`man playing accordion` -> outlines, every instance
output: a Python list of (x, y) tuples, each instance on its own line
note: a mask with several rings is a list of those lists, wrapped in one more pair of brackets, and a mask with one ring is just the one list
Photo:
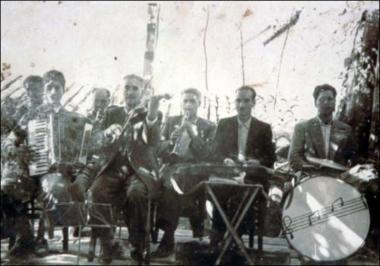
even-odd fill
[[(25, 152), (19, 154), (20, 159), (30, 155), (23, 167), (27, 176), (36, 178), (39, 186), (39, 194), (44, 204), (44, 214), (46, 214), (51, 227), (55, 225), (68, 225), (83, 222), (79, 209), (79, 205), (73, 206), (72, 202), (80, 202), (84, 200), (86, 190), (89, 186), (91, 178), (94, 174), (92, 165), (86, 165), (86, 147), (83, 136), (85, 127), (88, 120), (78, 114), (66, 110), (61, 104), (61, 100), (65, 86), (65, 79), (62, 73), (54, 69), (44, 74), (43, 80), (46, 102), (38, 107), (36, 111), (26, 113), (28, 117), (23, 120), (24, 129), (22, 134), (9, 145), (8, 149), (19, 146), (25, 147)], [(39, 228), (36, 241), (35, 250), (38, 255), (44, 255), (47, 251), (47, 242), (44, 238), (44, 226)]]
[(198, 177), (188, 173), (184, 175), (176, 175), (176, 170), (180, 167), (184, 167), (189, 166), (194, 163), (204, 162), (210, 157), (212, 142), (215, 132), (215, 125), (211, 122), (197, 116), (197, 110), (201, 103), (201, 94), (198, 89), (190, 88), (181, 92), (181, 99), (183, 115), (170, 117), (166, 120), (162, 133), (163, 140), (160, 144), (159, 153), (164, 165), (163, 169), (161, 173), (163, 185), (163, 193), (159, 201), (157, 222), (158, 227), (165, 231), (164, 235), (157, 250), (151, 254), (155, 257), (166, 257), (174, 252), (174, 234), (178, 224), (182, 211), (187, 211), (193, 231), (194, 237), (201, 237), (203, 233), (204, 211), (205, 200), (198, 195), (197, 197), (181, 197), (174, 191), (170, 180), (174, 178), (179, 186), (189, 188), (193, 187), (202, 180)]

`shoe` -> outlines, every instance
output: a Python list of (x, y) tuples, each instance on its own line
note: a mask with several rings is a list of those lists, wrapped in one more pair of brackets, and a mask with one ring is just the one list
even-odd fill
[(35, 244), (33, 239), (18, 239), (9, 251), (9, 255), (10, 259), (22, 259), (26, 258), (30, 255), (34, 253)]
[(208, 232), (202, 228), (195, 228), (197, 229), (193, 229), (193, 238), (202, 238), (208, 236)]
[(158, 248), (153, 252), (151, 253), (151, 257), (154, 258), (160, 258), (167, 257), (173, 254), (174, 254), (174, 244), (170, 245), (165, 244), (161, 245), (161, 243)]
[(174, 245), (175, 247), (174, 240), (174, 232), (165, 232), (163, 237), (156, 251), (152, 252), (151, 255), (152, 258), (160, 258), (167, 257), (173, 254), (174, 252)]
[[(90, 229), (86, 227), (87, 228), (82, 229), (81, 236), (82, 237), (87, 237), (91, 236), (91, 231)], [(73, 237), (79, 237), (79, 226), (75, 226), (72, 235), (73, 233)]]
[(130, 257), (135, 261), (139, 263), (139, 264), (143, 262), (144, 260), (143, 252), (139, 249), (135, 248), (130, 252)]
[(221, 243), (223, 239), (223, 235), (222, 233), (215, 230), (213, 230), (212, 232), (211, 230), (210, 237), (210, 246), (213, 247), (218, 247)]
[(46, 239), (44, 238), (39, 238), (35, 240), (35, 254), (40, 257), (45, 256), (49, 253), (48, 243)]
[(101, 261), (105, 264), (109, 264), (111, 263), (113, 259), (121, 260), (125, 260), (129, 258), (128, 253), (124, 247), (118, 242), (116, 242), (112, 244), (110, 240), (106, 241), (101, 241), (102, 250)]

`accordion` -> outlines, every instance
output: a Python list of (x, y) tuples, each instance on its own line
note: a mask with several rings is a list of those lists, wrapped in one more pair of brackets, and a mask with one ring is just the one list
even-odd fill
[(66, 112), (55, 113), (28, 122), (28, 130), (27, 134), (28, 144), (34, 151), (36, 155), (33, 161), (29, 162), (29, 176), (35, 176), (47, 173), (52, 165), (58, 163), (64, 163), (68, 164), (73, 163), (79, 163), (86, 164), (86, 161), (91, 139), (92, 128), (92, 124), (88, 123), (86, 118), (80, 116), (74, 113)]

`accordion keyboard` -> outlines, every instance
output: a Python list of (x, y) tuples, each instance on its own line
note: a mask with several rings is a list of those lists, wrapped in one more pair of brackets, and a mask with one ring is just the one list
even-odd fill
[(50, 166), (49, 153), (49, 124), (48, 119), (38, 119), (29, 121), (28, 126), (28, 142), (29, 146), (33, 149), (36, 155), (33, 161), (29, 163), (29, 175), (32, 176), (40, 175), (48, 172)]

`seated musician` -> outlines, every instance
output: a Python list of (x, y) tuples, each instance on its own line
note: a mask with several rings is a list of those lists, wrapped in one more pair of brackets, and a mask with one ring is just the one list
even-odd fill
[[(106, 110), (103, 127), (100, 138), (104, 142), (105, 151), (108, 155), (108, 160), (98, 173), (97, 177), (89, 190), (89, 199), (93, 204), (90, 210), (90, 224), (97, 224), (111, 227), (116, 223), (112, 219), (109, 207), (103, 204), (109, 204), (119, 211), (122, 210), (128, 226), (130, 243), (134, 247), (130, 254), (133, 259), (139, 262), (144, 260), (143, 254), (145, 248), (147, 234), (146, 230), (148, 197), (154, 198), (158, 192), (156, 180), (158, 176), (158, 164), (155, 153), (155, 146), (158, 142), (160, 134), (159, 130), (162, 117), (158, 111), (159, 101), (163, 96), (151, 96), (147, 109), (143, 104), (144, 80), (136, 75), (127, 75), (124, 79), (124, 92), (125, 106), (110, 108)], [(94, 237), (99, 237), (102, 248), (102, 259), (103, 263), (109, 263), (116, 258), (122, 259), (128, 256), (122, 245), (114, 241), (112, 228), (105, 228), (93, 227)]]
[[(59, 224), (63, 225), (67, 224), (66, 218), (76, 222), (81, 214), (75, 211), (72, 215), (61, 216), (65, 213), (63, 204), (74, 201), (78, 202), (83, 201), (85, 193), (85, 189), (77, 196), (71, 192), (71, 186), (78, 184), (85, 184), (91, 174), (91, 167), (75, 162), (77, 155), (77, 148), (81, 146), (82, 134), (82, 130), (87, 120), (79, 115), (68, 111), (64, 109), (60, 102), (64, 91), (65, 83), (65, 79), (62, 73), (55, 70), (51, 70), (43, 75), (46, 102), (38, 107), (34, 117), (27, 117), (26, 121), (36, 121), (39, 119), (50, 122), (52, 126), (47, 131), (50, 135), (51, 144), (36, 142), (36, 144), (49, 150), (56, 161), (52, 162), (43, 161), (43, 165), (47, 167), (42, 171), (39, 165), (41, 157), (37, 157), (33, 152), (34, 157), (29, 164), (35, 163), (35, 172), (32, 172), (30, 166), (28, 176), (32, 176), (38, 179), (40, 187), (40, 194), (47, 212), (51, 225)], [(47, 242), (44, 238), (44, 227), (40, 227), (38, 233), (36, 241), (36, 254), (42, 255), (47, 253)], [(32, 139), (26, 138), (29, 132), (34, 132), (39, 129), (37, 125), (32, 126), (26, 123), (28, 125), (22, 139), (20, 143), (26, 143), (21, 147), (32, 148), (38, 153), (38, 147), (30, 147)]]
[(111, 95), (109, 90), (104, 88), (95, 88), (93, 94), (93, 107), (89, 110), (87, 112), (87, 118), (88, 118), (93, 122), (94, 126), (97, 125), (101, 126), (103, 120), (105, 111), (109, 105), (110, 103), (110, 97)]
[(311, 165), (307, 161), (307, 157), (331, 160), (344, 166), (347, 166), (355, 161), (355, 147), (351, 127), (343, 122), (333, 119), (333, 113), (335, 109), (336, 89), (328, 84), (324, 84), (315, 87), (313, 94), (314, 99), (314, 103), (317, 108), (318, 112), (317, 116), (306, 121), (298, 123), (295, 127), (289, 152), (289, 161), (291, 168), (295, 171), (300, 171), (303, 167)]
[[(305, 170), (309, 173), (313, 173), (324, 174), (330, 176), (338, 176), (343, 172), (337, 171), (330, 167), (319, 168), (318, 160), (312, 162), (307, 158), (327, 159), (344, 167), (349, 166), (356, 160), (356, 146), (353, 137), (351, 127), (343, 122), (332, 118), (335, 110), (335, 102), (337, 93), (335, 88), (327, 84), (316, 86), (313, 93), (314, 103), (318, 111), (317, 116), (306, 121), (298, 123), (295, 127), (288, 156), (291, 168), (295, 171), (300, 171)], [(347, 265), (347, 259), (336, 261), (318, 262), (300, 257), (302, 265)]]
[[(34, 243), (34, 239), (31, 226), (26, 215), (27, 206), (26, 202), (30, 200), (36, 189), (36, 184), (33, 179), (28, 176), (28, 172), (27, 165), (30, 159), (31, 154), (27, 147), (23, 144), (23, 136), (21, 128), (25, 126), (32, 112), (43, 102), (43, 81), (42, 77), (36, 76), (28, 76), (23, 83), (27, 97), (27, 103), (19, 108), (13, 118), (9, 117), (4, 117), (2, 112), (2, 120), (1, 124), (2, 128), (1, 155), (1, 209), (2, 217), (1, 221), (2, 225), (1, 230), (2, 238), (4, 233), (15, 239), (15, 243), (11, 247), (9, 251), (10, 258), (24, 257), (33, 252)], [(3, 128), (7, 131), (3, 133)]]
[(162, 141), (159, 153), (165, 165), (162, 171), (161, 175), (163, 179), (163, 193), (159, 201), (157, 224), (165, 233), (157, 250), (151, 254), (155, 257), (165, 257), (173, 253), (174, 249), (174, 234), (179, 222), (179, 218), (183, 210), (189, 212), (190, 223), (192, 227), (194, 237), (201, 237), (203, 232), (204, 210), (204, 201), (198, 196), (182, 198), (174, 191), (170, 179), (174, 178), (181, 187), (191, 188), (201, 181), (189, 173), (189, 176), (178, 176), (173, 174), (178, 167), (206, 161), (210, 154), (211, 150), (209, 149), (215, 133), (215, 125), (211, 122), (197, 116), (197, 112), (201, 102), (201, 94), (199, 90), (192, 88), (182, 90), (181, 99), (183, 115), (178, 116), (168, 117), (162, 132)]
[[(237, 116), (221, 119), (218, 124), (215, 139), (215, 155), (217, 160), (221, 161), (230, 166), (235, 166), (244, 163), (272, 168), (275, 160), (274, 146), (272, 142), (272, 131), (270, 125), (259, 120), (251, 115), (252, 110), (255, 105), (256, 93), (254, 89), (248, 86), (243, 86), (236, 90), (235, 97), (235, 103), (237, 112)], [(222, 238), (225, 230), (225, 226), (219, 214), (214, 209), (213, 220), (213, 233), (211, 236), (211, 245), (217, 245)], [(227, 201), (234, 202), (235, 196), (229, 195), (225, 196), (221, 203), (224, 209), (226, 210)], [(249, 226), (248, 221), (243, 222), (239, 231), (241, 232), (245, 231), (245, 226)], [(245, 179), (248, 180), (256, 176), (246, 176)], [(233, 215), (228, 213), (232, 210), (227, 210), (227, 215)], [(267, 184), (264, 184), (267, 190)]]

